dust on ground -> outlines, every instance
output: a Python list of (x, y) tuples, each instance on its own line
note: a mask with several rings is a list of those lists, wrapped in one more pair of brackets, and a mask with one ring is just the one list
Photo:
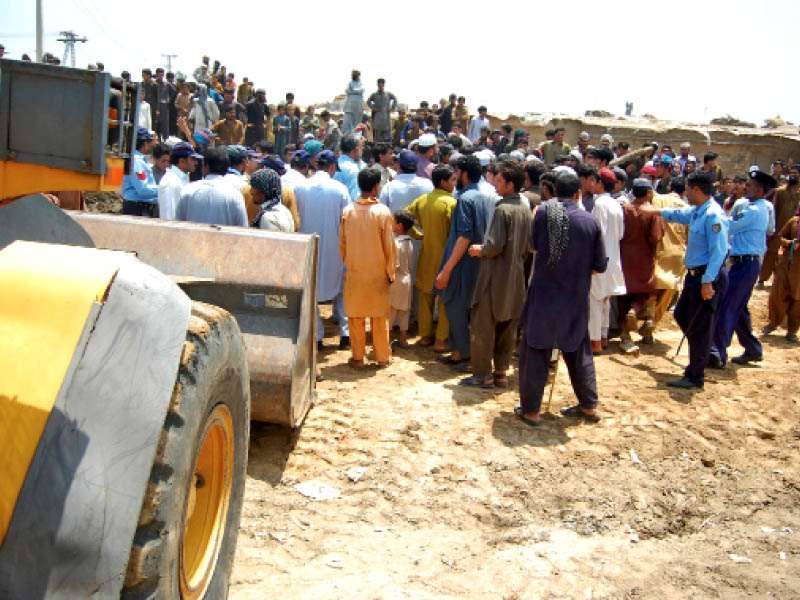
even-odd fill
[[(518, 401), (515, 371), (506, 392), (463, 389), (451, 369), (437, 362), (431, 350), (420, 348), (396, 352), (390, 369), (354, 371), (345, 364), (350, 352), (329, 350), (319, 357), (325, 380), (318, 385), (318, 400), (300, 430), (253, 423), (245, 502), (230, 593), (232, 600), (259, 599), (276, 595), (288, 599), (683, 598), (800, 597), (800, 442), (791, 429), (800, 422), (798, 391), (800, 347), (775, 334), (765, 338), (765, 360), (757, 367), (729, 366), (725, 371), (709, 371), (705, 390), (695, 393), (667, 388), (666, 382), (680, 375), (687, 360), (687, 346), (673, 359), (681, 336), (668, 314), (653, 346), (643, 346), (639, 359), (620, 355), (616, 342), (596, 361), (603, 419), (597, 426), (558, 416), (559, 409), (575, 401), (562, 363), (550, 414), (536, 430), (520, 422), (511, 411)], [(339, 491), (337, 498), (319, 501), (301, 495), (294, 486), (312, 480)], [(767, 292), (755, 291), (751, 305), (757, 330), (765, 323)], [(334, 325), (326, 318), (326, 343), (336, 343)], [(742, 351), (734, 341), (732, 357)]]

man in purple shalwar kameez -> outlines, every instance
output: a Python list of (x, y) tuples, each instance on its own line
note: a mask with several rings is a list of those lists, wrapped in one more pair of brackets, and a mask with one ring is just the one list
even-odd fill
[(563, 415), (595, 422), (601, 418), (595, 413), (598, 402), (595, 370), (588, 331), (589, 295), (592, 274), (605, 272), (608, 263), (600, 224), (596, 216), (579, 208), (577, 204), (581, 186), (579, 178), (571, 169), (560, 168), (556, 177), (556, 197), (538, 208), (531, 229), (531, 248), (537, 252), (533, 278), (520, 320), (524, 333), (519, 359), (519, 378), (521, 405), (515, 408), (515, 414), (529, 425), (538, 425), (543, 392), (547, 380), (552, 349), (561, 349), (579, 405), (561, 410)]

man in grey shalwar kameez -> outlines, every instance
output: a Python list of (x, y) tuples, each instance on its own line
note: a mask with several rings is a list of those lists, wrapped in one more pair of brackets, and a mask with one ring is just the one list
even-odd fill
[(362, 123), (363, 113), (363, 95), (364, 91), (362, 83), (360, 80), (360, 71), (354, 70), (352, 73), (352, 78), (345, 89), (346, 98), (344, 106), (344, 116), (342, 129), (344, 134), (352, 132), (356, 126)]
[(374, 141), (377, 142), (391, 142), (391, 112), (395, 110), (397, 106), (397, 100), (393, 93), (384, 91), (385, 79), (381, 78), (377, 80), (378, 90), (368, 98), (367, 103), (372, 112)]

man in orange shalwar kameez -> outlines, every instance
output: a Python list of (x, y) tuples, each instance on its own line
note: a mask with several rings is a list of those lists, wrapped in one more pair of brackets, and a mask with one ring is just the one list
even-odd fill
[(390, 364), (391, 352), (389, 340), (390, 286), (395, 277), (396, 249), (393, 233), (393, 216), (387, 207), (376, 200), (381, 177), (380, 171), (374, 168), (366, 168), (359, 173), (358, 182), (362, 196), (343, 210), (340, 232), (339, 248), (346, 268), (344, 287), (344, 306), (349, 325), (352, 354), (349, 364), (355, 368), (363, 368), (366, 342), (366, 318), (370, 318), (375, 359), (380, 367)]

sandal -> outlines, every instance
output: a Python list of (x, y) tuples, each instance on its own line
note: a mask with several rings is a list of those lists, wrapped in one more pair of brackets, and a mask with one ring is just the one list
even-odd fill
[(589, 422), (596, 423), (601, 420), (601, 416), (597, 414), (589, 414), (585, 413), (579, 405), (575, 405), (561, 410), (562, 416), (570, 417), (581, 418)]
[(508, 388), (508, 376), (503, 374), (493, 374), (494, 383), (495, 387), (504, 388)]
[(515, 415), (524, 423), (532, 427), (538, 427), (541, 425), (541, 421), (534, 421), (524, 416), (521, 405), (516, 405), (513, 410)]
[(453, 370), (459, 373), (472, 373), (472, 367), (470, 363), (470, 359), (463, 359), (458, 363), (453, 365)]
[(465, 360), (463, 359), (456, 359), (458, 360), (452, 358), (452, 354), (448, 355), (442, 354), (435, 358), (439, 362), (450, 365), (455, 365), (459, 364)]
[(377, 368), (385, 368), (391, 365), (392, 364), (392, 360), (391, 358), (386, 361), (378, 361), (376, 362)]
[(365, 367), (365, 363), (363, 359), (361, 360), (356, 360), (352, 358), (348, 359), (348, 365), (353, 368), (356, 369), (362, 369)]
[(459, 386), (472, 387), (476, 387), (484, 389), (494, 389), (494, 382), (492, 377), (490, 376), (486, 379), (474, 375), (463, 379), (459, 381)]

